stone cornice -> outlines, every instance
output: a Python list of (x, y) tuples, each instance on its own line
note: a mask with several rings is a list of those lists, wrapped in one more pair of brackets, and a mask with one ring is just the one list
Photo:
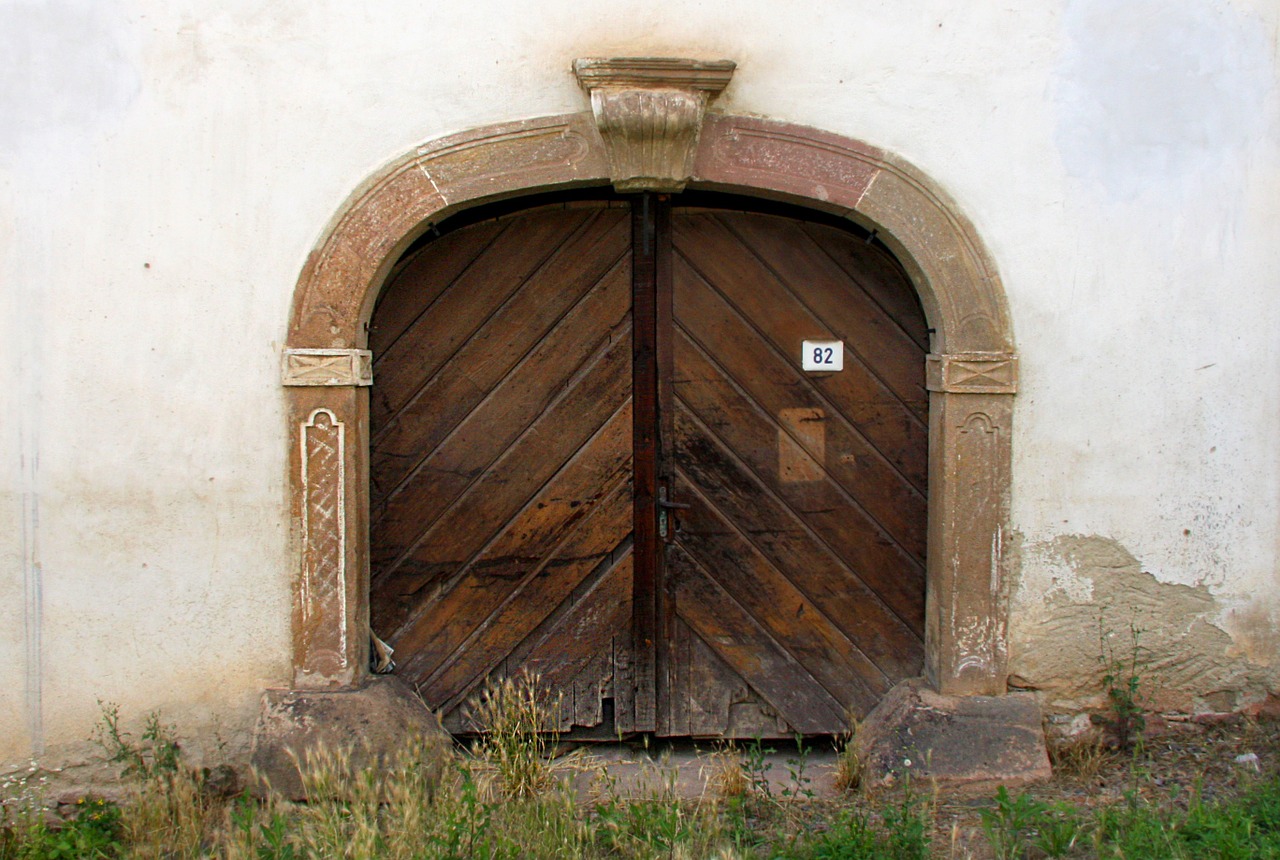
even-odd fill
[(599, 88), (632, 89), (675, 89), (698, 90), (714, 95), (724, 90), (734, 74), (737, 64), (730, 60), (704, 61), (670, 58), (582, 58), (574, 61), (574, 72), (582, 86), (590, 91)]

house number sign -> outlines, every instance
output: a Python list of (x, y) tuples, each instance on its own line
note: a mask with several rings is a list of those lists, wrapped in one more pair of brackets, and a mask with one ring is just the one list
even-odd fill
[(806, 371), (843, 371), (843, 341), (832, 341), (804, 340), (802, 344), (802, 369)]

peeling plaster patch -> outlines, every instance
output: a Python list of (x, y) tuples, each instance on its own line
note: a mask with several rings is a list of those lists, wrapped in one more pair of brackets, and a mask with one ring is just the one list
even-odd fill
[[(1143, 569), (1141, 563), (1117, 541), (1097, 536), (1068, 535), (1023, 546), (1021, 554), (1022, 577), (1015, 596), (1010, 625), (1010, 670), (1019, 684), (1038, 689), (1049, 708), (1100, 707), (1103, 703), (1101, 658), (1104, 634), (1114, 655), (1125, 658), (1130, 652), (1129, 629), (1138, 629), (1141, 648), (1140, 670), (1147, 693), (1154, 696), (1153, 706), (1168, 709), (1201, 710), (1235, 709), (1266, 695), (1276, 682), (1265, 661), (1255, 660), (1216, 623), (1221, 607), (1205, 587), (1162, 583)], [(1237, 626), (1255, 631), (1252, 641), (1261, 649), (1271, 647), (1257, 633), (1267, 628), (1258, 617), (1237, 612)]]
[(1087, 603), (1092, 600), (1093, 588), (1092, 579), (1078, 575), (1075, 567), (1060, 551), (1056, 551), (1051, 544), (1034, 544), (1024, 549), (1021, 555), (1023, 575), (1020, 584), (1020, 591), (1035, 595), (1044, 600), (1059, 594), (1076, 603)]
[(1224, 3), (1193, 0), (1135, 0), (1119, 5), (1112, 0), (1068, 0), (1062, 19), (1067, 42), (1055, 75), (1052, 94), (1058, 113), (1056, 140), (1064, 165), (1072, 176), (1098, 182), (1113, 199), (1126, 200), (1151, 189), (1208, 181), (1262, 136), (1268, 113), (1260, 109), (1275, 92), (1268, 32), (1260, 16), (1241, 12)]
[(1280, 604), (1273, 596), (1268, 603), (1256, 602), (1230, 608), (1223, 613), (1222, 625), (1230, 632), (1234, 643), (1228, 652), (1231, 656), (1240, 656), (1252, 662), (1263, 666), (1280, 668)]

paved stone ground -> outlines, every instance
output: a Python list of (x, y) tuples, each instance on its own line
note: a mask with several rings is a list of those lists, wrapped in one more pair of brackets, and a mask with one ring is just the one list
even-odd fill
[[(1039, 709), (1030, 695), (1018, 694), (996, 697), (952, 697), (939, 695), (916, 679), (896, 686), (861, 724), (855, 743), (859, 760), (864, 763), (863, 784), (888, 789), (908, 775), (955, 794), (985, 794), (1002, 784), (1011, 788), (1045, 782), (1052, 777)], [(837, 797), (838, 746), (830, 741), (799, 747), (794, 743), (769, 742), (707, 745), (673, 744), (651, 747), (621, 744), (577, 747), (561, 764), (580, 796), (611, 791), (622, 796), (672, 796), (692, 799), (708, 794), (742, 794), (747, 782), (775, 797), (799, 797), (821, 800)]]
[(794, 795), (830, 800), (840, 795), (835, 783), (839, 755), (829, 742), (798, 750), (793, 742), (763, 742), (758, 752), (752, 749), (753, 744), (725, 745), (662, 744), (651, 747), (623, 744), (596, 744), (577, 747), (557, 760), (556, 768), (561, 777), (570, 781), (579, 799), (594, 799), (614, 794), (620, 797), (672, 797), (686, 799), (739, 793), (747, 786), (743, 780), (757, 779), (759, 791), (767, 784), (770, 795), (780, 798)]

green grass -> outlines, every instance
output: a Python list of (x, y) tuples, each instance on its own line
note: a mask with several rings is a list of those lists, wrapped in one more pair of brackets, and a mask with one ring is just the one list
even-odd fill
[(122, 730), (115, 709), (105, 709), (101, 742), (129, 784), (129, 798), (120, 806), (94, 797), (80, 800), (70, 821), (52, 825), (32, 793), (0, 805), (0, 860), (84, 858), (227, 858), (231, 860), (296, 860), (343, 857), (376, 860), (461, 860), (465, 858), (619, 858), (623, 860), (768, 858), (778, 860), (922, 860), (929, 857), (1028, 858), (1280, 859), (1280, 776), (1250, 776), (1236, 793), (1211, 802), (1192, 792), (1156, 791), (1153, 779), (1136, 763), (1129, 766), (1130, 790), (1119, 799), (1089, 810), (1001, 789), (978, 811), (984, 843), (971, 855), (935, 843), (936, 797), (910, 782), (878, 797), (849, 793), (837, 802), (813, 800), (803, 747), (788, 761), (789, 781), (778, 790), (765, 779), (761, 744), (723, 749), (712, 758), (717, 770), (704, 797), (680, 800), (667, 782), (638, 797), (624, 794), (602, 773), (589, 799), (574, 795), (567, 776), (591, 770), (583, 760), (550, 761), (544, 721), (529, 690), (510, 683), (488, 691), (479, 708), (492, 733), (472, 750), (463, 753), (441, 738), (409, 742), (374, 771), (348, 750), (314, 750), (296, 763), (310, 802), (298, 805), (270, 792), (221, 798), (206, 785), (204, 774), (186, 765), (173, 731), (153, 715), (136, 741)]
[(1034, 857), (1145, 858), (1172, 860), (1280, 858), (1280, 777), (1272, 777), (1250, 786), (1234, 798), (1209, 804), (1194, 796), (1183, 806), (1177, 803), (1177, 792), (1170, 793), (1160, 806), (1142, 801), (1134, 790), (1127, 792), (1122, 802), (1085, 812), (1065, 804), (1051, 804), (1036, 800), (1026, 793), (1013, 798), (1001, 787), (990, 807), (982, 811), (983, 828), (994, 856), (1000, 860)]

